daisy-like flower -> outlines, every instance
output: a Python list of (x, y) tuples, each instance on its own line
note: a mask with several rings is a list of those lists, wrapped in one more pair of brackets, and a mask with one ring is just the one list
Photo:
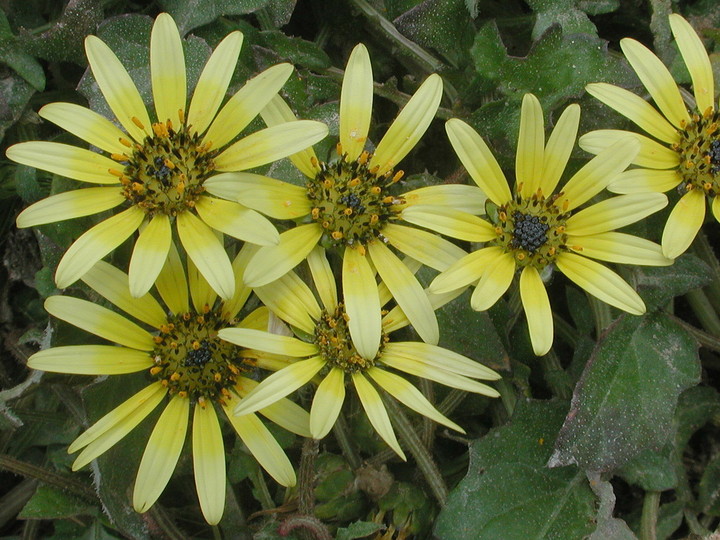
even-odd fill
[(516, 185), (513, 193), (500, 167), (482, 138), (467, 124), (457, 119), (450, 119), (445, 126), (452, 145), (472, 178), (487, 195), (490, 203), (487, 220), (472, 215), (453, 226), (450, 216), (440, 207), (415, 206), (404, 211), (405, 218), (419, 224), (444, 218), (450, 223), (444, 233), (456, 236), (472, 223), (485, 246), (458, 261), (434, 279), (429, 290), (440, 294), (476, 282), (471, 299), (471, 306), (478, 311), (488, 309), (507, 291), (517, 271), (522, 303), (528, 322), (533, 349), (536, 355), (546, 354), (553, 342), (553, 321), (548, 295), (543, 282), (554, 266), (588, 292), (605, 302), (633, 314), (642, 314), (646, 310), (642, 299), (618, 274), (590, 258), (618, 263), (665, 265), (673, 262), (663, 256), (658, 244), (614, 230), (637, 221), (665, 206), (668, 199), (661, 193), (623, 195), (607, 199), (576, 212), (578, 208), (603, 190), (614, 177), (626, 168), (638, 151), (639, 144), (632, 140), (622, 140), (602, 152), (582, 168), (556, 193), (556, 188), (570, 156), (578, 130), (580, 107), (574, 103), (565, 109), (546, 144), (542, 107), (535, 96), (526, 93), (522, 103), (519, 137), (516, 158)]
[[(30, 356), (28, 366), (35, 369), (72, 374), (112, 375), (145, 371), (151, 381), (148, 386), (105, 415), (77, 438), (67, 450), (71, 453), (81, 450), (72, 468), (77, 470), (102, 454), (131, 431), (162, 402), (165, 406), (149, 439), (138, 470), (133, 496), (133, 506), (139, 512), (145, 512), (153, 505), (169, 481), (181, 453), (192, 413), (192, 450), (195, 482), (202, 512), (209, 524), (218, 524), (223, 514), (226, 490), (225, 455), (222, 432), (216, 409), (222, 409), (235, 430), (262, 467), (282, 485), (293, 486), (296, 480), (292, 465), (268, 429), (254, 414), (235, 416), (232, 411), (257, 384), (245, 374), (259, 363), (248, 359), (241, 348), (218, 338), (218, 331), (223, 327), (267, 328), (269, 311), (261, 307), (240, 322), (235, 318), (251, 291), (240, 283), (230, 300), (221, 301), (191, 262), (187, 279), (176, 249), (171, 245), (169, 257), (155, 285), (169, 312), (149, 293), (139, 298), (130, 296), (128, 275), (101, 260), (81, 278), (94, 290), (135, 319), (152, 327), (150, 332), (129, 318), (85, 300), (63, 296), (50, 296), (44, 305), (50, 314), (118, 345), (86, 345), (53, 347)], [(308, 436), (309, 414), (288, 400), (282, 400), (259, 411), (271, 421), (299, 435)], [(233, 262), (234, 275), (241, 275), (246, 264), (248, 250), (243, 250)]]
[(682, 196), (671, 212), (664, 229), (661, 242), (664, 254), (668, 257), (675, 258), (687, 250), (701, 227), (706, 215), (706, 204), (710, 204), (716, 220), (720, 221), (720, 112), (715, 104), (713, 72), (708, 55), (700, 39), (689, 23), (679, 15), (673, 13), (668, 19), (680, 53), (692, 78), (695, 103), (688, 107), (670, 73), (661, 61), (647, 48), (633, 39), (625, 38), (620, 43), (625, 56), (654, 101), (657, 109), (638, 96), (622, 88), (604, 83), (594, 83), (587, 86), (587, 92), (625, 116), (652, 137), (620, 130), (599, 130), (584, 135), (579, 142), (582, 149), (597, 154), (621, 138), (633, 137), (639, 141), (641, 150), (633, 161), (638, 167), (622, 174), (607, 187), (617, 193), (664, 192), (677, 187)]
[[(436, 235), (401, 223), (403, 209), (414, 204), (443, 204), (472, 212), (481, 210), (486, 197), (474, 186), (451, 185), (427, 187), (399, 195), (396, 188), (404, 172), (394, 168), (417, 143), (433, 119), (442, 95), (442, 80), (435, 74), (428, 77), (402, 110), (372, 153), (366, 150), (373, 102), (373, 78), (369, 55), (364, 45), (360, 44), (353, 49), (345, 71), (340, 98), (338, 160), (328, 163), (320, 162), (311, 148), (290, 157), (307, 179), (304, 187), (244, 173), (228, 173), (214, 178), (216, 190), (224, 182), (224, 195), (274, 218), (302, 220), (301, 224), (281, 234), (279, 245), (262, 247), (249, 265), (244, 280), (251, 287), (263, 286), (282, 276), (302, 261), (316, 245), (341, 251), (344, 261), (342, 275), (346, 310), (350, 318), (350, 330), (356, 345), (364, 356), (372, 359), (378, 352), (381, 324), (375, 270), (384, 282), (423, 340), (437, 344), (439, 331), (435, 314), (421, 285), (389, 246), (435, 269), (444, 270), (456, 257), (458, 248)], [(294, 114), (281, 98), (276, 97), (261, 114), (269, 126), (275, 126), (295, 119)]]
[[(462, 428), (444, 416), (408, 381), (394, 372), (398, 371), (421, 377), (452, 387), (493, 397), (499, 396), (496, 390), (472, 379), (498, 380), (501, 376), (485, 366), (440, 346), (419, 342), (394, 342), (388, 334), (408, 324), (408, 319), (398, 306), (383, 317), (383, 330), (378, 339), (377, 352), (372, 357), (362, 353), (351, 335), (346, 304), (339, 298), (333, 274), (323, 249), (315, 247), (306, 259), (322, 305), (317, 302), (311, 289), (292, 271), (271, 284), (255, 288), (255, 292), (268, 308), (298, 331), (298, 336), (274, 334), (250, 328), (225, 328), (218, 333), (221, 338), (237, 345), (256, 350), (260, 359), (266, 353), (287, 364), (265, 379), (242, 400), (235, 409), (235, 414), (247, 414), (271, 405), (316, 377), (320, 380), (313, 399), (310, 414), (310, 431), (313, 438), (320, 439), (328, 433), (335, 423), (345, 398), (346, 383), (350, 380), (372, 425), (391, 448), (405, 459), (397, 440), (376, 385), (413, 410), (451, 428), (463, 432)], [(457, 295), (432, 296), (436, 308)], [(382, 285), (380, 295), (389, 301), (390, 297)]]
[(275, 65), (249, 81), (219, 110), (238, 59), (243, 37), (240, 32), (232, 32), (218, 46), (206, 64), (187, 108), (187, 83), (182, 43), (176, 24), (168, 14), (159, 14), (153, 26), (150, 44), (150, 66), (156, 121), (152, 122), (136, 86), (114, 53), (96, 36), (87, 36), (85, 43), (89, 64), (97, 83), (121, 128), (93, 111), (71, 103), (52, 103), (42, 108), (38, 114), (103, 151), (108, 155), (64, 144), (36, 141), (14, 145), (6, 151), (11, 160), (76, 180), (100, 185), (58, 194), (35, 203), (18, 216), (17, 227), (28, 227), (97, 213), (120, 206), (125, 209), (91, 228), (74, 242), (58, 265), (55, 280), (60, 289), (71, 285), (98, 261), (140, 229), (129, 267), (131, 293), (138, 298), (148, 291), (162, 268), (170, 248), (173, 222), (184, 249), (215, 291), (224, 298), (233, 297), (234, 285), (231, 263), (215, 231), (261, 245), (277, 244), (278, 232), (266, 218), (236, 202), (214, 197), (206, 181), (217, 171), (245, 170), (272, 162), (317, 142), (328, 133), (323, 123), (307, 121), (288, 123), (265, 129), (231, 143), (285, 83), (293, 68), (288, 64)]

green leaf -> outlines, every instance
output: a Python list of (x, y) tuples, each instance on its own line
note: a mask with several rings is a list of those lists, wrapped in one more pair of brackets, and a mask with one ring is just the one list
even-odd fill
[(661, 267), (643, 267), (635, 270), (637, 288), (649, 311), (663, 307), (674, 297), (707, 284), (712, 280), (711, 270), (707, 264), (695, 255), (686, 253), (675, 260), (673, 265)]
[(549, 470), (545, 465), (553, 446), (553, 441), (567, 411), (568, 402), (519, 400), (510, 424), (492, 430), (484, 437), (474, 442), (470, 449), (470, 465), (467, 476), (452, 492), (436, 523), (435, 534), (445, 540), (515, 538), (531, 539), (550, 538), (581, 538), (591, 533), (593, 526), (595, 498), (583, 474), (575, 466)]
[(32, 96), (35, 92), (34, 88), (24, 79), (12, 71), (0, 65), (0, 143), (4, 137), (7, 130), (19, 119)]
[(67, 518), (88, 513), (95, 510), (95, 506), (82, 499), (56, 488), (44, 485), (40, 485), (33, 496), (25, 505), (18, 515), (18, 519), (58, 519)]
[(268, 4), (270, 0), (159, 0), (159, 4), (163, 10), (172, 15), (183, 35), (193, 29), (211, 22), (219, 17), (231, 15), (240, 15), (254, 12)]
[(678, 484), (678, 479), (676, 465), (677, 458), (673, 450), (673, 446), (669, 443), (659, 451), (646, 449), (621, 468), (617, 473), (630, 484), (638, 486), (647, 491), (663, 491), (674, 489)]
[(698, 503), (703, 513), (714, 516), (720, 516), (720, 456), (715, 456), (707, 465), (703, 471), (699, 486)]
[(597, 29), (585, 13), (576, 7), (576, 0), (528, 0), (528, 3), (535, 13), (536, 19), (532, 35), (533, 39), (537, 39), (540, 36), (553, 24), (559, 24), (564, 34), (586, 34), (597, 35)]
[(260, 34), (266, 46), (270, 48), (284, 60), (311, 69), (318, 70), (322, 70), (330, 67), (331, 63), (330, 59), (324, 51), (315, 43), (299, 38), (286, 35), (279, 31), (265, 31)]
[(575, 390), (571, 409), (556, 442), (556, 447), (550, 462), (551, 466), (575, 464), (589, 471), (611, 471), (622, 466), (646, 449), (659, 449), (666, 443), (671, 433), (673, 416), (679, 394), (699, 381), (700, 369), (696, 342), (664, 313), (641, 317), (624, 316), (601, 338)]
[(382, 524), (372, 522), (356, 521), (347, 527), (339, 528), (336, 533), (336, 540), (352, 540), (364, 538), (384, 528)]
[(590, 486), (599, 499), (599, 506), (596, 519), (597, 526), (594, 532), (590, 535), (589, 540), (636, 540), (635, 536), (630, 529), (624, 520), (612, 517), (616, 502), (616, 497), (612, 485), (607, 481), (601, 479), (599, 475), (594, 474), (590, 476)]

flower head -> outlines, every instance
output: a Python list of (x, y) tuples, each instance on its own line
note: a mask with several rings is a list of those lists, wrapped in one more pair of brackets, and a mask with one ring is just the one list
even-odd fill
[[(245, 328), (227, 328), (219, 332), (220, 337), (232, 343), (255, 350), (259, 358), (270, 354), (286, 365), (261, 382), (235, 409), (235, 414), (246, 414), (271, 404), (301, 387), (314, 378), (319, 381), (310, 411), (310, 431), (314, 438), (323, 438), (335, 423), (345, 398), (347, 381), (351, 381), (371, 423), (380, 435), (400, 456), (404, 457), (394, 433), (384, 405), (374, 383), (411, 409), (453, 429), (463, 430), (435, 409), (419, 390), (395, 371), (426, 378), (452, 387), (493, 397), (499, 396), (495, 390), (473, 379), (497, 380), (499, 375), (485, 366), (444, 348), (421, 342), (395, 342), (389, 333), (409, 323), (401, 309), (395, 308), (383, 317), (383, 327), (373, 354), (367, 354), (358, 346), (350, 330), (351, 315), (347, 313), (346, 300), (339, 297), (332, 272), (322, 249), (316, 246), (310, 253), (307, 260), (322, 305), (318, 304), (311, 289), (292, 271), (271, 284), (254, 289), (257, 295), (279, 317), (298, 330), (298, 337), (276, 334)], [(433, 300), (441, 304), (452, 297), (446, 295)]]
[(713, 72), (708, 55), (699, 37), (687, 21), (679, 15), (673, 13), (669, 19), (671, 28), (681, 55), (691, 75), (695, 103), (687, 106), (668, 69), (650, 50), (635, 40), (628, 38), (621, 40), (621, 47), (626, 57), (654, 101), (657, 109), (638, 96), (624, 89), (605, 83), (594, 83), (586, 86), (589, 93), (628, 118), (652, 137), (620, 130), (598, 130), (584, 135), (579, 142), (581, 148), (597, 154), (621, 138), (634, 137), (640, 144), (640, 151), (632, 162), (639, 167), (627, 171), (609, 185), (610, 190), (619, 193), (663, 192), (676, 188), (682, 196), (671, 212), (662, 235), (662, 250), (667, 257), (674, 258), (683, 253), (690, 245), (701, 227), (706, 215), (706, 204), (710, 204), (716, 220), (720, 221), (720, 112), (715, 104)]
[[(228, 326), (267, 328), (268, 310), (255, 311), (241, 322), (235, 318), (251, 291), (239, 283), (232, 298), (221, 302), (194, 265), (190, 264), (188, 281), (175, 248), (171, 245), (169, 257), (158, 279), (157, 288), (169, 312), (149, 293), (137, 299), (128, 293), (128, 275), (101, 260), (81, 278), (93, 289), (133, 318), (152, 327), (151, 331), (113, 311), (82, 299), (63, 296), (50, 296), (44, 305), (51, 315), (117, 344), (52, 347), (34, 354), (27, 363), (30, 368), (63, 373), (113, 375), (145, 371), (153, 382), (104, 416), (75, 440), (67, 450), (72, 453), (81, 450), (72, 467), (75, 471), (103, 453), (126, 435), (161, 403), (166, 405), (152, 432), (139, 467), (133, 495), (133, 504), (138, 513), (148, 510), (161, 494), (172, 474), (183, 447), (190, 417), (192, 413), (192, 449), (195, 481), (202, 511), (209, 524), (218, 523), (223, 513), (225, 498), (225, 452), (217, 409), (222, 409), (240, 437), (261, 465), (282, 485), (295, 485), (295, 475), (290, 462), (270, 432), (254, 414), (236, 416), (231, 412), (257, 383), (248, 376), (258, 363), (247, 358), (241, 348), (218, 338), (219, 330)], [(302, 436), (309, 435), (307, 413), (290, 401), (284, 400), (259, 411), (274, 422)], [(247, 261), (246, 249), (233, 262), (234, 275), (241, 275)]]
[[(668, 200), (661, 194), (625, 195), (607, 199), (576, 212), (578, 208), (603, 190), (612, 179), (627, 167), (638, 151), (638, 143), (623, 140), (604, 151), (579, 170), (560, 190), (556, 189), (573, 148), (579, 122), (580, 108), (576, 105), (568, 106), (559, 119), (549, 139), (545, 145), (543, 113), (539, 101), (530, 93), (523, 98), (516, 162), (516, 185), (512, 192), (500, 167), (482, 138), (467, 124), (457, 119), (448, 120), (446, 127), (451, 143), (473, 179), (488, 196), (488, 220), (470, 215), (448, 228), (447, 234), (460, 237), (470, 225), (485, 246), (459, 260), (434, 279), (429, 291), (441, 293), (477, 283), (470, 302), (475, 310), (485, 310), (492, 306), (509, 287), (518, 271), (521, 300), (527, 317), (533, 349), (538, 356), (547, 353), (553, 342), (553, 319), (548, 296), (543, 281), (554, 266), (588, 292), (607, 303), (634, 314), (641, 314), (646, 310), (642, 299), (619, 275), (590, 258), (619, 263), (665, 265), (673, 262), (662, 256), (659, 246), (649, 241), (613, 230), (637, 221), (665, 206)], [(419, 205), (404, 211), (420, 223), (450, 217), (441, 209)]]
[[(347, 65), (341, 91), (339, 120), (340, 138), (335, 162), (320, 162), (311, 148), (290, 157), (307, 179), (304, 187), (242, 173), (221, 174), (213, 180), (229, 199), (234, 195), (242, 204), (278, 219), (295, 219), (305, 222), (280, 235), (279, 245), (262, 247), (249, 265), (244, 280), (251, 287), (263, 286), (282, 276), (302, 261), (317, 245), (339, 251), (344, 259), (342, 280), (345, 296), (345, 308), (350, 317), (350, 332), (363, 354), (372, 357), (377, 353), (381, 327), (375, 270), (384, 282), (423, 340), (437, 344), (439, 331), (435, 315), (420, 284), (391, 247), (431, 267), (442, 270), (463, 254), (462, 250), (436, 235), (404, 224), (403, 209), (418, 203), (459, 206), (470, 211), (482, 209), (485, 197), (477, 188), (463, 185), (431, 186), (402, 194), (397, 190), (404, 174), (396, 166), (418, 142), (434, 117), (442, 95), (442, 81), (436, 73), (427, 78), (405, 106), (372, 152), (367, 150), (373, 95), (373, 78), (368, 50), (361, 43), (354, 48)], [(261, 115), (270, 126), (296, 119), (294, 114), (281, 98), (277, 97), (270, 102)]]
[(277, 244), (279, 234), (266, 218), (236, 202), (214, 197), (205, 182), (216, 172), (244, 170), (277, 160), (325, 137), (328, 128), (319, 122), (297, 122), (275, 126), (233, 141), (283, 85), (293, 70), (290, 64), (275, 65), (248, 82), (220, 109), (244, 39), (239, 31), (229, 34), (218, 46), (206, 64), (188, 107), (185, 63), (180, 35), (172, 17), (161, 13), (153, 25), (150, 46), (150, 68), (156, 121), (152, 121), (139, 93), (127, 71), (107, 45), (94, 35), (86, 38), (85, 45), (89, 63), (97, 83), (120, 126), (86, 108), (70, 103), (49, 103), (38, 112), (42, 116), (105, 152), (97, 152), (59, 143), (34, 141), (15, 145), (6, 150), (9, 159), (83, 182), (101, 185), (62, 193), (37, 202), (21, 213), (16, 222), (21, 228), (93, 214), (121, 206), (125, 209), (91, 228), (73, 243), (59, 263), (55, 277), (59, 288), (70, 286), (98, 261), (140, 229), (130, 263), (130, 285), (133, 296), (141, 296), (149, 290), (168, 256), (174, 223), (184, 249), (215, 291), (224, 298), (232, 297), (234, 290), (233, 272), (221, 241), (214, 231), (263, 245)]

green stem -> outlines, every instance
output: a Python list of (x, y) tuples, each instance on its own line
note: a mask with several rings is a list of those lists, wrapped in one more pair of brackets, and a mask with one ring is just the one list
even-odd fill
[(611, 324), (613, 319), (610, 306), (588, 293), (587, 297), (589, 301), (593, 314), (596, 327), (596, 333), (599, 337), (605, 329)]
[(271, 18), (269, 12), (265, 7), (255, 12), (259, 25), (261, 30), (266, 31), (275, 29), (274, 25)]
[(361, 466), (362, 462), (350, 438), (347, 423), (343, 415), (339, 415), (333, 427), (333, 432), (343, 455), (352, 469), (357, 469)]
[(553, 312), (553, 321), (556, 336), (574, 349), (576, 348), (580, 340), (577, 330), (563, 318)]
[[(149, 515), (154, 521), (156, 526), (164, 532), (164, 537), (170, 540), (183, 540), (187, 539), (187, 535), (179, 528), (173, 519), (168, 513), (162, 505), (155, 503), (149, 510)], [(213, 528), (213, 533), (215, 536), (215, 528)]]
[(713, 248), (710, 244), (705, 234), (701, 230), (692, 245), (693, 251), (710, 267), (712, 274), (712, 281), (704, 289), (710, 302), (718, 313), (720, 310), (720, 264)]
[(93, 488), (68, 477), (29, 463), (18, 460), (11, 456), (7, 455), (0, 455), (0, 469), (29, 478), (35, 478), (49, 485), (68, 491), (83, 497), (93, 502), (97, 501), (97, 495)]
[[(420, 437), (423, 444), (426, 448), (431, 448), (434, 439), (436, 423), (426, 416), (422, 416), (421, 420)], [(420, 377), (419, 382), (419, 387), (424, 396), (434, 405), (434, 393), (432, 383), (428, 380)]]
[(508, 381), (503, 378), (494, 383), (500, 395), (501, 400), (507, 414), (508, 418), (512, 417), (517, 400), (513, 387)]
[(429, 451), (423, 444), (399, 405), (391, 398), (387, 398), (383, 400), (393, 420), (393, 424), (397, 430), (401, 440), (414, 458), (433, 494), (441, 506), (445, 505), (448, 495), (448, 489), (440, 472)]
[(658, 515), (660, 496), (660, 491), (646, 491), (644, 496), (640, 528), (640, 540), (656, 540), (656, 527)]
[(256, 474), (250, 476), (250, 478), (256, 489), (260, 504), (264, 510), (268, 510), (274, 508), (275, 504), (270, 493), (262, 471), (258, 468)]
[(538, 359), (545, 373), (545, 380), (553, 393), (560, 399), (571, 399), (573, 386), (570, 378), (563, 368), (556, 353), (552, 349), (546, 354)]
[(313, 514), (315, 499), (314, 490), (315, 464), (316, 458), (319, 452), (319, 440), (311, 438), (305, 438), (303, 445), (300, 466), (298, 472), (298, 510), (300, 514), (312, 516)]
[(682, 327), (696, 339), (700, 345), (708, 349), (716, 352), (720, 352), (720, 339), (703, 331), (696, 328), (683, 320), (673, 316), (673, 319), (675, 323)]
[(720, 337), (720, 318), (705, 293), (702, 289), (695, 289), (687, 292), (685, 296), (703, 328), (709, 333), (714, 335)]
[(467, 395), (465, 391), (452, 388), (447, 394), (437, 407), (437, 408), (443, 415), (448, 416), (460, 405)]

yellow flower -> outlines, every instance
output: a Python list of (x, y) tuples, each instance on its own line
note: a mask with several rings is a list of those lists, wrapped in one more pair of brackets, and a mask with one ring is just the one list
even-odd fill
[[(316, 246), (308, 255), (307, 260), (322, 306), (318, 304), (310, 288), (292, 271), (271, 284), (255, 288), (256, 294), (272, 311), (298, 331), (298, 337), (246, 328), (228, 328), (220, 330), (219, 336), (232, 343), (255, 350), (258, 358), (273, 357), (279, 370), (265, 379), (235, 407), (235, 414), (246, 414), (268, 406), (299, 388), (316, 376), (320, 379), (310, 410), (310, 433), (317, 439), (324, 437), (335, 423), (345, 398), (347, 378), (351, 380), (370, 422), (389, 446), (404, 458), (381, 398), (372, 382), (413, 410), (447, 426), (462, 432), (459, 426), (445, 417), (409, 382), (393, 372), (400, 371), (464, 390), (492, 397), (499, 396), (493, 388), (472, 379), (498, 380), (501, 376), (485, 366), (444, 348), (421, 342), (392, 342), (389, 333), (408, 324), (408, 319), (397, 306), (382, 318), (382, 328), (373, 338), (376, 342), (375, 353), (370, 355), (363, 352), (349, 329), (353, 317), (348, 317), (346, 306), (347, 298), (339, 299), (332, 271), (322, 248)], [(431, 300), (437, 308), (457, 295), (432, 296)], [(385, 289), (382, 295), (386, 301), (391, 298)], [(346, 261), (354, 255), (346, 255)]]
[[(475, 310), (489, 309), (510, 286), (515, 274), (519, 271), (520, 296), (527, 318), (534, 352), (538, 355), (546, 354), (553, 342), (553, 320), (548, 296), (543, 281), (554, 266), (585, 290), (607, 303), (634, 314), (643, 314), (646, 309), (641, 298), (619, 275), (588, 257), (616, 263), (666, 265), (672, 262), (661, 255), (660, 246), (638, 237), (612, 231), (639, 220), (667, 205), (667, 198), (661, 193), (619, 196), (604, 200), (577, 212), (573, 212), (603, 190), (614, 177), (626, 168), (637, 152), (639, 145), (632, 140), (623, 140), (602, 152), (582, 168), (556, 193), (556, 188), (572, 151), (579, 124), (580, 108), (574, 104), (565, 109), (546, 144), (542, 109), (536, 97), (527, 93), (523, 99), (516, 162), (516, 186), (513, 194), (500, 167), (482, 138), (467, 124), (457, 119), (448, 120), (446, 127), (452, 145), (471, 176), (495, 207), (488, 211), (490, 221), (471, 216), (448, 229), (447, 234), (460, 237), (473, 219), (472, 225), (485, 246), (462, 258), (434, 279), (429, 291), (441, 293), (477, 283), (470, 302)], [(416, 206), (405, 211), (412, 213), (417, 223), (449, 216), (440, 209)]]
[[(262, 247), (249, 265), (244, 280), (251, 287), (263, 286), (282, 276), (301, 262), (317, 244), (339, 250), (344, 258), (343, 283), (347, 311), (351, 318), (351, 332), (355, 341), (367, 356), (373, 357), (377, 351), (377, 341), (364, 342), (354, 322), (362, 319), (379, 334), (380, 314), (375, 276), (375, 269), (424, 341), (438, 343), (439, 331), (435, 315), (420, 284), (389, 246), (435, 269), (442, 270), (464, 253), (456, 246), (432, 233), (402, 224), (404, 208), (420, 203), (445, 205), (479, 212), (486, 198), (475, 186), (451, 185), (427, 187), (398, 195), (397, 184), (404, 174), (394, 168), (418, 142), (434, 117), (442, 95), (442, 82), (438, 74), (428, 77), (402, 110), (372, 153), (365, 150), (371, 118), (373, 95), (373, 76), (367, 49), (360, 43), (354, 49), (347, 64), (340, 97), (338, 160), (327, 163), (319, 162), (311, 148), (290, 157), (307, 179), (305, 187), (244, 173), (229, 173), (212, 178), (213, 187), (226, 196), (276, 219), (296, 219), (305, 222), (281, 234), (279, 245)], [(295, 119), (294, 114), (281, 98), (275, 97), (261, 114), (271, 127)]]
[(268, 128), (231, 143), (284, 84), (294, 68), (288, 64), (275, 65), (248, 82), (220, 109), (242, 45), (242, 33), (233, 31), (217, 47), (204, 68), (187, 109), (185, 63), (180, 35), (172, 17), (161, 13), (153, 26), (150, 44), (150, 69), (157, 122), (152, 122), (139, 93), (127, 71), (106, 44), (93, 35), (84, 40), (89, 63), (97, 83), (123, 131), (111, 121), (86, 108), (70, 103), (53, 103), (41, 108), (39, 115), (104, 151), (107, 155), (64, 144), (36, 141), (14, 145), (6, 151), (11, 160), (76, 180), (101, 185), (53, 195), (30, 206), (17, 218), (17, 227), (28, 227), (97, 213), (123, 205), (127, 208), (93, 227), (75, 241), (59, 263), (55, 277), (58, 287), (65, 288), (77, 280), (96, 263), (139, 229), (129, 268), (131, 293), (138, 298), (149, 290), (168, 256), (174, 221), (182, 246), (216, 292), (226, 299), (233, 296), (234, 282), (229, 259), (215, 231), (265, 246), (278, 243), (278, 232), (266, 218), (236, 202), (214, 197), (205, 182), (214, 172), (244, 170), (277, 160), (322, 139), (328, 128), (319, 122), (295, 122)]
[[(152, 432), (139, 467), (133, 494), (133, 505), (138, 512), (145, 512), (153, 505), (169, 481), (183, 447), (191, 411), (192, 415), (192, 448), (195, 482), (202, 512), (209, 524), (218, 524), (223, 514), (226, 490), (225, 453), (216, 407), (221, 408), (240, 437), (261, 465), (281, 485), (292, 486), (296, 480), (292, 465), (270, 432), (254, 414), (236, 416), (232, 412), (246, 394), (258, 384), (243, 374), (256, 366), (255, 360), (248, 360), (241, 349), (218, 338), (218, 330), (227, 326), (267, 328), (268, 309), (258, 309), (239, 323), (235, 317), (251, 292), (240, 281), (232, 298), (222, 303), (193, 264), (189, 263), (188, 281), (175, 246), (171, 245), (168, 259), (155, 286), (169, 309), (169, 314), (150, 293), (138, 298), (129, 295), (128, 275), (101, 260), (82, 277), (91, 288), (132, 317), (155, 329), (151, 333), (124, 316), (88, 301), (64, 296), (50, 296), (44, 305), (50, 314), (117, 345), (87, 345), (55, 347), (38, 352), (29, 359), (28, 366), (40, 370), (77, 374), (110, 375), (146, 371), (153, 382), (100, 419), (74, 441), (68, 449), (70, 453), (82, 450), (73, 464), (73, 470), (79, 469), (106, 451), (127, 434), (163, 401), (166, 405)], [(302, 436), (309, 436), (307, 413), (291, 401), (283, 400), (259, 411), (275, 423)], [(234, 275), (241, 276), (248, 259), (246, 249), (241, 251), (233, 263)]]
[(594, 83), (587, 86), (587, 92), (625, 116), (655, 139), (631, 132), (616, 130), (598, 130), (582, 136), (578, 144), (586, 151), (597, 154), (621, 138), (634, 137), (640, 144), (640, 152), (632, 162), (640, 167), (628, 170), (607, 187), (617, 193), (665, 192), (677, 187), (683, 195), (671, 212), (663, 232), (661, 244), (665, 255), (673, 259), (686, 251), (702, 226), (706, 212), (706, 201), (710, 204), (716, 220), (720, 221), (720, 110), (715, 106), (713, 72), (708, 55), (700, 39), (688, 22), (679, 15), (673, 13), (668, 19), (680, 53), (692, 78), (695, 103), (687, 107), (669, 71), (653, 53), (637, 41), (627, 38), (621, 40), (621, 49), (654, 101), (657, 109), (638, 96), (624, 89), (605, 83)]

